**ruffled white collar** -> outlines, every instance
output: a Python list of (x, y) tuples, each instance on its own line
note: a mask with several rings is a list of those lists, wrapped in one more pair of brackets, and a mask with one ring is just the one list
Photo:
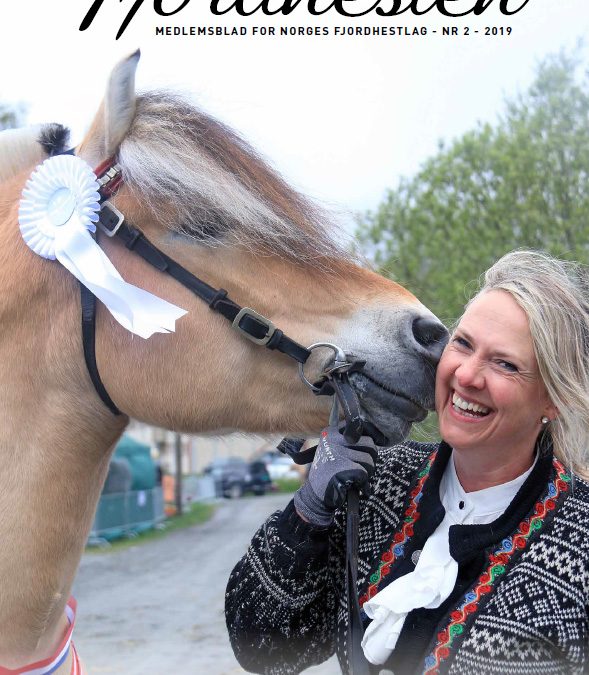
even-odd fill
[(364, 611), (372, 620), (365, 633), (362, 645), (367, 660), (375, 665), (384, 664), (394, 649), (408, 613), (416, 608), (437, 608), (448, 598), (456, 583), (458, 564), (450, 555), (448, 534), (451, 526), (457, 524), (482, 524), (492, 522), (503, 513), (531, 472), (534, 465), (513, 481), (474, 492), (466, 493), (458, 479), (452, 454), (440, 483), (440, 498), (445, 509), (445, 515), (442, 522), (426, 542), (413, 572), (399, 578), (380, 591), (364, 605)]

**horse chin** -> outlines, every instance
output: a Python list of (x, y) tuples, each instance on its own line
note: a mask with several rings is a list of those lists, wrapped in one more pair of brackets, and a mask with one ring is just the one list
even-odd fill
[(377, 446), (384, 447), (392, 446), (403, 441), (409, 434), (411, 429), (412, 423), (400, 417), (396, 417), (388, 413), (386, 418), (380, 419), (375, 423), (366, 411), (362, 411), (362, 415), (364, 427), (364, 433), (370, 436), (374, 441)]
[(371, 377), (363, 373), (354, 373), (350, 379), (359, 400), (367, 433), (373, 437), (377, 445), (393, 445), (402, 441), (410, 434), (412, 423), (422, 421), (426, 417), (428, 411), (424, 404), (418, 403), (414, 392), (410, 390), (406, 392), (399, 390), (394, 392), (378, 383)]
[(364, 428), (364, 433), (372, 437), (377, 446), (385, 447), (394, 445), (403, 441), (409, 436), (412, 427), (413, 421), (408, 419), (401, 414), (396, 413), (391, 408), (383, 409), (373, 405), (369, 411), (362, 409), (362, 416)]

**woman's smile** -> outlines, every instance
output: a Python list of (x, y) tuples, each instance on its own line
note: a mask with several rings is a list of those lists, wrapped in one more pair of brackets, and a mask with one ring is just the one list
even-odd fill
[(470, 398), (465, 394), (460, 394), (455, 390), (451, 390), (449, 395), (448, 404), (450, 411), (457, 420), (469, 423), (479, 423), (487, 420), (494, 412), (491, 408), (476, 401)]

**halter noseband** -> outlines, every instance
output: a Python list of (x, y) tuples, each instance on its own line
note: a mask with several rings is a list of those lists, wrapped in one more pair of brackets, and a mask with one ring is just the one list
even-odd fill
[[(98, 180), (101, 208), (97, 225), (104, 234), (111, 238), (117, 237), (124, 242), (127, 249), (134, 252), (159, 271), (170, 275), (208, 304), (209, 308), (219, 313), (231, 322), (236, 331), (254, 343), (283, 353), (301, 364), (305, 363), (312, 352), (287, 336), (268, 319), (249, 307), (241, 307), (229, 298), (226, 290), (213, 288), (161, 251), (138, 230), (126, 222), (124, 215), (108, 201), (121, 187), (123, 180), (120, 166), (113, 158), (99, 165), (95, 171)], [(95, 388), (102, 401), (116, 415), (122, 414), (110, 397), (101, 380), (96, 362), (95, 337), (96, 297), (81, 283), (82, 327), (83, 346), (86, 365)]]

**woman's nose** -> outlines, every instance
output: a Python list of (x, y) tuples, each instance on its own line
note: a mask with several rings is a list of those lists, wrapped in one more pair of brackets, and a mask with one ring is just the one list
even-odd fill
[(470, 387), (480, 389), (484, 387), (485, 382), (483, 372), (480, 364), (476, 358), (467, 358), (458, 367), (455, 372), (455, 375), (457, 382), (460, 386), (465, 388)]

